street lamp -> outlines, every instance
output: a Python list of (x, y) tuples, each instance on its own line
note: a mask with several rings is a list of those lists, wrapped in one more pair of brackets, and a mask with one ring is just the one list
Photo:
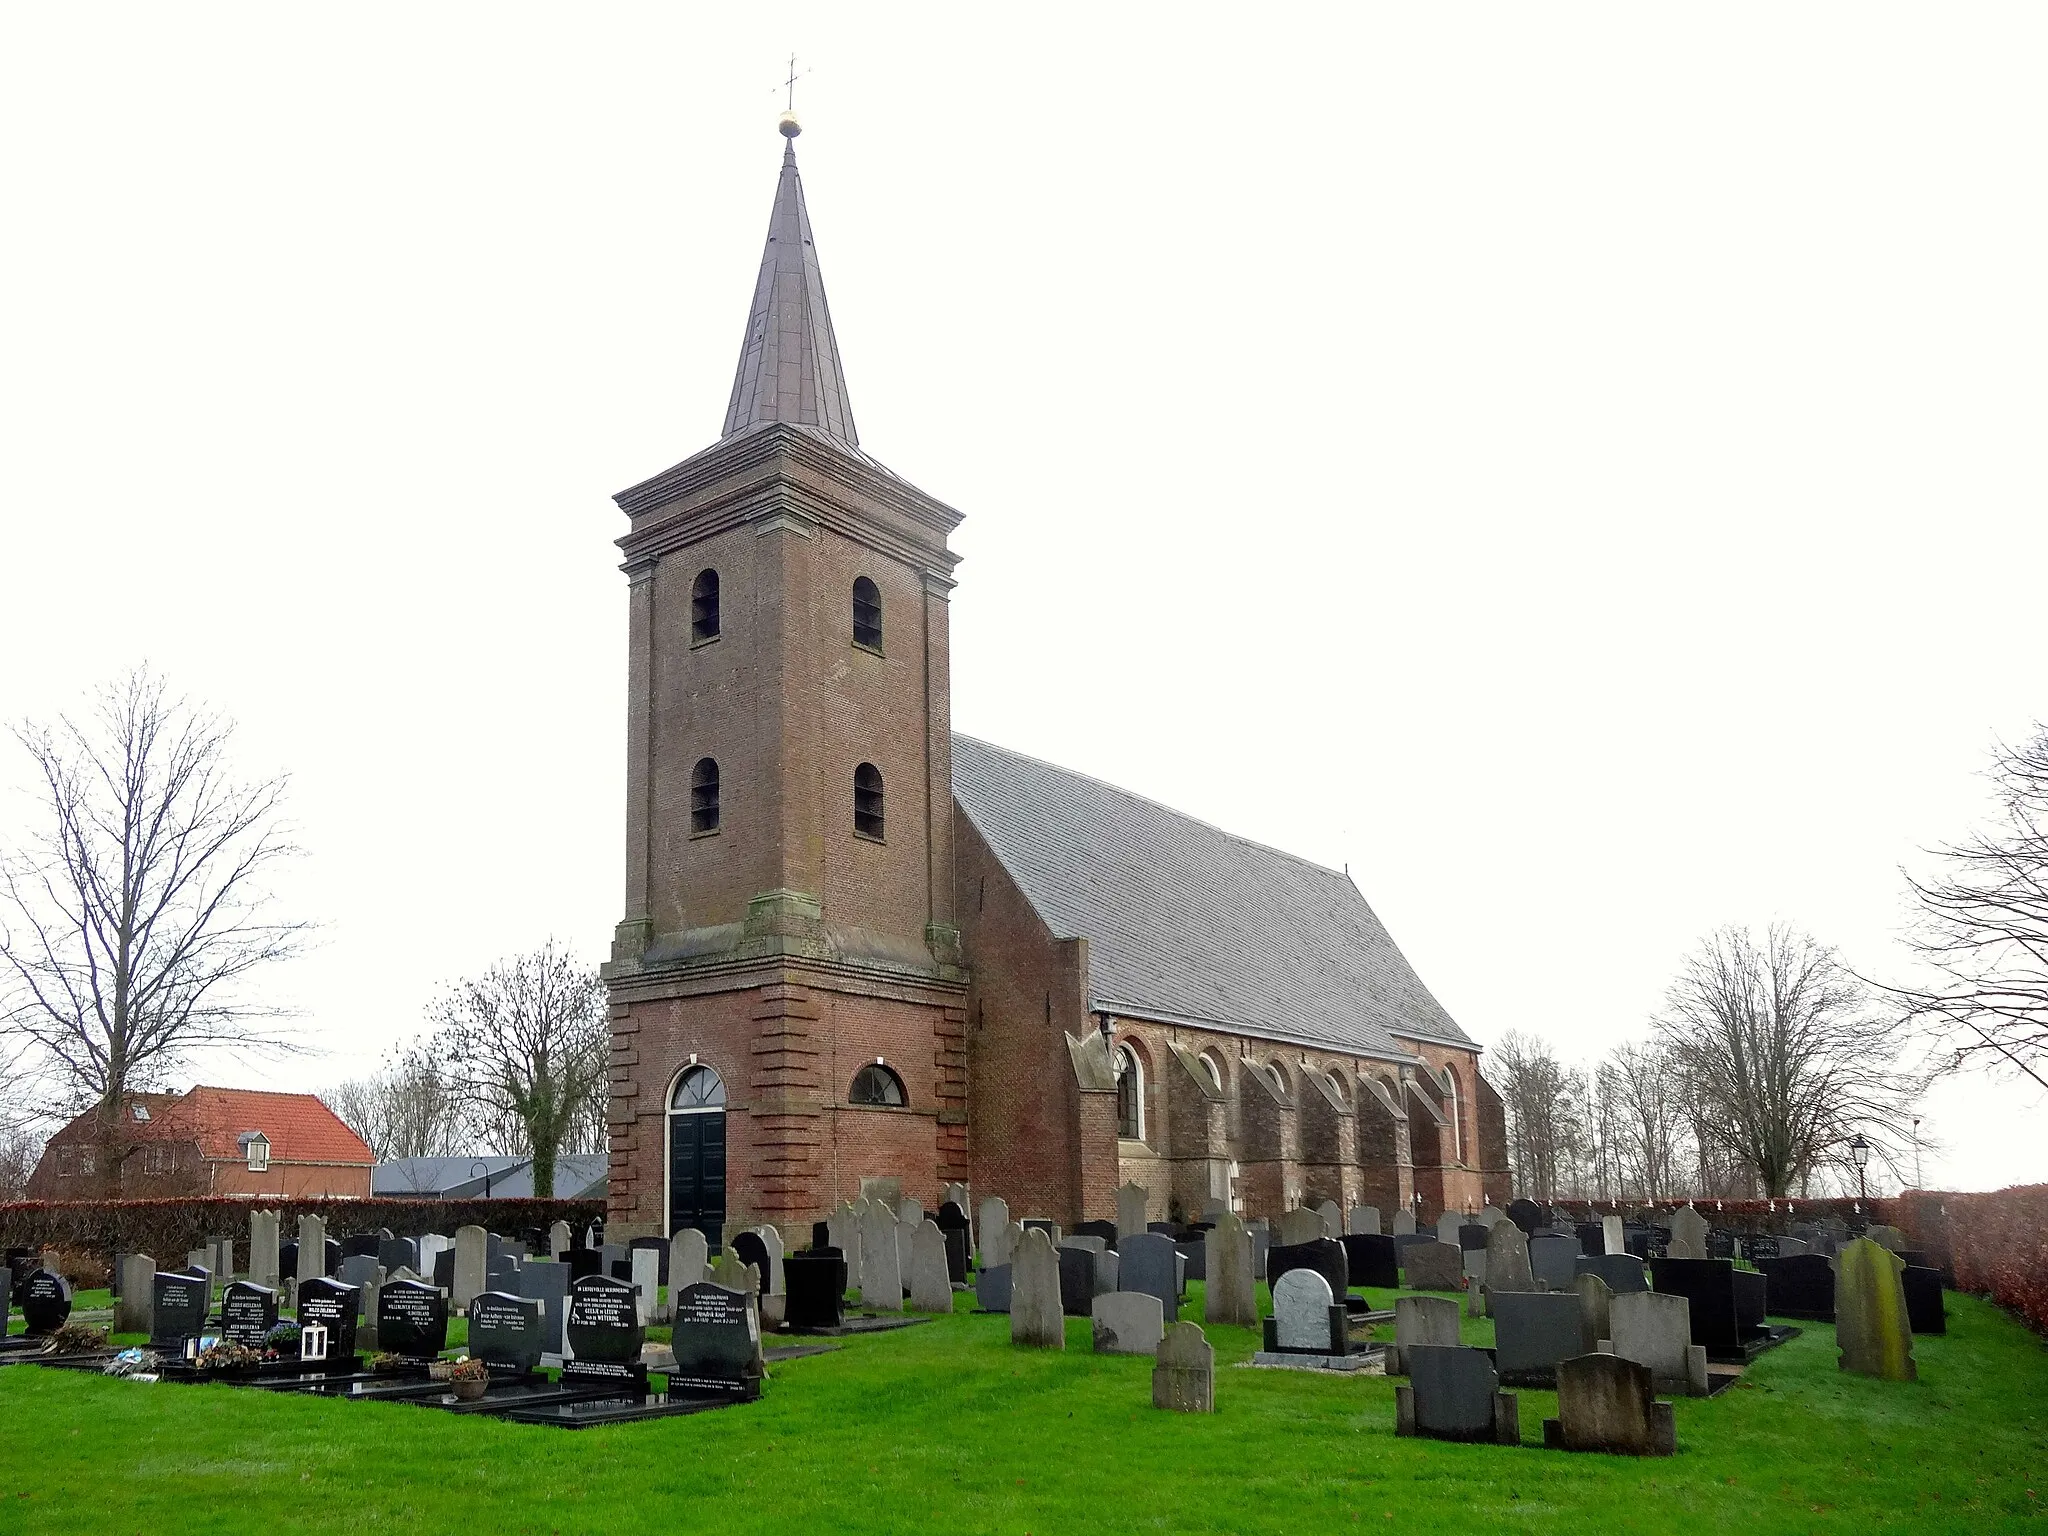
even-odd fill
[(470, 1176), (475, 1179), (480, 1173), (484, 1181), (484, 1198), (489, 1199), (491, 1188), (491, 1175), (490, 1164), (480, 1159), (472, 1161), (469, 1171)]
[(1870, 1147), (1866, 1139), (1859, 1133), (1852, 1138), (1849, 1144), (1852, 1158), (1857, 1170), (1859, 1182), (1859, 1192), (1863, 1202), (1867, 1203), (1868, 1199), (1865, 1172), (1869, 1157)]

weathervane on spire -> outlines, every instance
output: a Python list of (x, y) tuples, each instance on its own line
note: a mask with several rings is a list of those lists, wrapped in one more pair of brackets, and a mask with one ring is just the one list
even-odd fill
[(807, 68), (801, 71), (796, 69), (797, 56), (793, 51), (789, 58), (789, 75), (779, 88), (786, 89), (786, 108), (779, 121), (778, 130), (787, 138), (794, 139), (801, 131), (801, 127), (793, 109), (795, 82), (811, 71)]

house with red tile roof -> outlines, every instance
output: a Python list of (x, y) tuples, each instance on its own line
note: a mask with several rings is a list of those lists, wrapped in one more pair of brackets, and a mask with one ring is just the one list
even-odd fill
[(133, 1094), (123, 1104), (117, 1126), (106, 1135), (91, 1110), (73, 1119), (52, 1138), (25, 1190), (29, 1200), (227, 1196), (276, 1197), (369, 1196), (375, 1157), (362, 1139), (314, 1095), (199, 1086), (183, 1094)]

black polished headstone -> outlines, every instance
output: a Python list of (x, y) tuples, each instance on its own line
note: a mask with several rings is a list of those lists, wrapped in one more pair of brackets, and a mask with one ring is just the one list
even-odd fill
[(1070, 1235), (1099, 1237), (1103, 1239), (1106, 1251), (1116, 1251), (1118, 1236), (1118, 1229), (1114, 1221), (1093, 1220), (1079, 1223)]
[(822, 1221), (812, 1223), (810, 1249), (814, 1252), (832, 1247), (830, 1223)]
[(970, 1265), (972, 1242), (970, 1221), (965, 1211), (957, 1202), (942, 1202), (935, 1220), (945, 1242), (950, 1282), (957, 1284), (965, 1283)]
[(440, 1289), (452, 1291), (454, 1283), (454, 1273), (456, 1257), (453, 1247), (442, 1249), (436, 1253), (431, 1280)]
[(799, 1331), (840, 1326), (844, 1319), (844, 1299), (848, 1281), (848, 1268), (842, 1251), (828, 1246), (784, 1257), (786, 1297), (784, 1318), (789, 1329)]
[(637, 1292), (631, 1284), (606, 1275), (588, 1275), (571, 1284), (565, 1330), (574, 1358), (563, 1365), (564, 1377), (609, 1379), (644, 1386), (646, 1373), (640, 1361), (645, 1332), (638, 1319)]
[(772, 1268), (766, 1242), (757, 1232), (743, 1231), (735, 1236), (732, 1245), (734, 1256), (742, 1263), (755, 1267), (758, 1273), (760, 1291), (765, 1292), (769, 1291), (772, 1274)]
[(409, 1269), (416, 1273), (420, 1271), (418, 1244), (415, 1240), (408, 1238), (393, 1238), (386, 1240), (380, 1240), (376, 1252), (377, 1263), (389, 1274), (394, 1274), (401, 1268)]
[(151, 1348), (181, 1354), (186, 1340), (197, 1338), (204, 1334), (209, 1302), (209, 1283), (205, 1279), (183, 1274), (160, 1272), (152, 1277)]
[(708, 1282), (684, 1287), (675, 1298), (671, 1348), (677, 1364), (668, 1377), (670, 1394), (726, 1395), (748, 1401), (759, 1396), (761, 1376), (761, 1343), (756, 1313), (745, 1295)]
[(1614, 1295), (1645, 1291), (1649, 1289), (1643, 1261), (1632, 1253), (1604, 1254), (1594, 1257), (1580, 1256), (1574, 1260), (1574, 1275), (1593, 1274), (1599, 1276)]
[(350, 1362), (355, 1357), (357, 1322), (363, 1305), (359, 1289), (324, 1277), (300, 1283), (297, 1292), (297, 1320), (301, 1326), (318, 1324), (326, 1328), (328, 1339), (328, 1361), (333, 1362)]
[(597, 1248), (573, 1246), (566, 1252), (566, 1261), (569, 1266), (572, 1284), (575, 1280), (600, 1274), (603, 1262), (602, 1250)]
[(226, 1287), (221, 1303), (222, 1335), (231, 1342), (251, 1348), (262, 1348), (278, 1321), (279, 1296), (275, 1290), (249, 1281), (235, 1281)]
[(1277, 1285), (1284, 1274), (1295, 1268), (1312, 1269), (1320, 1273), (1329, 1285), (1333, 1297), (1339, 1302), (1343, 1300), (1350, 1284), (1349, 1267), (1344, 1244), (1336, 1239), (1323, 1238), (1296, 1245), (1274, 1245), (1268, 1248), (1266, 1276), (1269, 1286)]
[(414, 1359), (431, 1359), (439, 1356), (447, 1346), (448, 1313), (446, 1299), (439, 1288), (419, 1281), (387, 1280), (377, 1290), (377, 1346), (380, 1351)]
[(1752, 1235), (1744, 1240), (1743, 1246), (1747, 1257), (1753, 1263), (1767, 1258), (1776, 1259), (1780, 1253), (1780, 1244), (1777, 1236), (1766, 1234)]
[(1527, 1235), (1533, 1235), (1547, 1225), (1547, 1216), (1542, 1206), (1528, 1199), (1517, 1199), (1506, 1206), (1506, 1216)]
[(1352, 1285), (1363, 1288), (1398, 1289), (1399, 1281), (1396, 1244), (1391, 1236), (1376, 1234), (1348, 1234), (1339, 1240), (1345, 1251), (1349, 1278)]
[(1583, 1255), (1591, 1257), (1603, 1256), (1605, 1251), (1605, 1239), (1604, 1226), (1601, 1222), (1578, 1223), (1575, 1229)]
[(1686, 1296), (1690, 1304), (1691, 1342), (1706, 1348), (1709, 1358), (1741, 1357), (1748, 1333), (1739, 1318), (1736, 1276), (1731, 1260), (1655, 1258), (1651, 1261), (1653, 1286), (1658, 1292)]
[(1465, 1223), (1460, 1226), (1458, 1236), (1458, 1244), (1461, 1250), (1467, 1252), (1485, 1250), (1491, 1228), (1487, 1225), (1478, 1223)]
[(1092, 1317), (1093, 1298), (1095, 1293), (1096, 1254), (1087, 1248), (1062, 1246), (1057, 1251), (1059, 1270), (1061, 1309), (1066, 1316)]
[(475, 1297), (469, 1306), (467, 1345), (470, 1355), (496, 1370), (529, 1373), (538, 1366), (543, 1350), (543, 1309), (542, 1302), (500, 1292), (484, 1292)]
[(72, 1289), (67, 1279), (49, 1270), (38, 1268), (29, 1273), (21, 1289), (20, 1309), (23, 1313), (26, 1333), (37, 1336), (53, 1334), (64, 1325), (72, 1310)]
[(1830, 1259), (1817, 1254), (1805, 1254), (1776, 1258), (1760, 1258), (1757, 1262), (1767, 1281), (1766, 1310), (1768, 1315), (1815, 1321), (1833, 1322), (1835, 1318), (1835, 1271)]
[(296, 1280), (298, 1273), (298, 1261), (299, 1245), (295, 1239), (279, 1243), (279, 1254), (278, 1275), (281, 1280)]
[(1910, 1331), (1916, 1334), (1946, 1334), (1946, 1321), (1940, 1272), (1932, 1267), (1908, 1265), (1901, 1273)]
[(1737, 1243), (1735, 1234), (1721, 1229), (1710, 1229), (1707, 1235), (1706, 1246), (1706, 1256), (1710, 1258), (1737, 1258)]
[(353, 1257), (377, 1257), (381, 1240), (375, 1232), (364, 1234), (351, 1234), (339, 1239), (340, 1255), (343, 1259)]
[(331, 1237), (325, 1240), (325, 1264), (324, 1275), (330, 1279), (338, 1275), (343, 1256), (340, 1243)]

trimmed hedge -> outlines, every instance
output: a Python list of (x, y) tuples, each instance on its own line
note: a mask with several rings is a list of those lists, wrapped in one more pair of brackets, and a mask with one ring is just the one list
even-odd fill
[(176, 1264), (210, 1237), (233, 1237), (239, 1263), (246, 1263), (250, 1212), (260, 1209), (278, 1211), (280, 1242), (294, 1240), (301, 1215), (318, 1215), (326, 1221), (330, 1238), (388, 1229), (400, 1236), (415, 1236), (431, 1231), (452, 1234), (458, 1226), (472, 1224), (511, 1238), (562, 1219), (579, 1230), (606, 1212), (602, 1200), (481, 1199), (459, 1200), (321, 1197), (296, 1199), (208, 1198), (114, 1201), (0, 1203), (0, 1248), (58, 1249), (92, 1254), (109, 1263), (115, 1253), (147, 1253), (164, 1266)]
[(2038, 1332), (2048, 1332), (2048, 1185), (2016, 1186), (1992, 1193), (1942, 1195), (1945, 1231), (1958, 1289), (1984, 1294), (2017, 1314)]

